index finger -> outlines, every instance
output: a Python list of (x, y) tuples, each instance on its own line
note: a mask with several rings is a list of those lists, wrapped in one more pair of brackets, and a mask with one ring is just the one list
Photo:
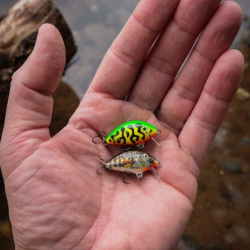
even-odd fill
[(115, 98), (124, 99), (128, 93), (131, 87), (150, 48), (161, 31), (170, 19), (180, 0), (141, 0), (119, 35), (113, 43), (104, 58), (89, 88), (88, 92), (93, 91), (107, 94)]

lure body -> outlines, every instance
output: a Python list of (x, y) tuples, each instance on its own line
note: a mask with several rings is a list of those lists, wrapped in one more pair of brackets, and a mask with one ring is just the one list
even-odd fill
[[(108, 161), (106, 163), (102, 162), (102, 166), (101, 168), (105, 168), (109, 170), (110, 171), (114, 170), (117, 171), (125, 172), (127, 174), (125, 177), (129, 175), (136, 175), (138, 179), (142, 178), (143, 174), (143, 172), (151, 170), (155, 176), (159, 179), (160, 179), (160, 177), (157, 173), (154, 168), (162, 166), (161, 165), (161, 163), (154, 158), (154, 157), (149, 154), (145, 152), (133, 150), (129, 151), (126, 151), (120, 154), (119, 154), (112, 158)], [(97, 171), (98, 174), (98, 171), (100, 167)]]
[(118, 127), (110, 133), (107, 137), (103, 139), (105, 145), (137, 145), (142, 144), (147, 141), (151, 139), (155, 136), (155, 135), (160, 134), (160, 130), (148, 123), (143, 121), (131, 121), (123, 124)]

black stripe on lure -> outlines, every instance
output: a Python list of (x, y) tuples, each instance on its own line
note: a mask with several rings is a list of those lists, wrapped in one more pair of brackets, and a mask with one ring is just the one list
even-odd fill
[(92, 138), (92, 140), (95, 144), (94, 138), (98, 137), (103, 140), (104, 145), (128, 145), (133, 146), (137, 145), (138, 147), (143, 148), (144, 146), (144, 142), (145, 142), (151, 139), (159, 146), (161, 145), (153, 138), (153, 137), (160, 134), (161, 130), (146, 122), (142, 121), (130, 121), (125, 123), (124, 123), (111, 132), (106, 138), (101, 136), (99, 132), (104, 132), (102, 133), (107, 134), (103, 131), (96, 131), (97, 135)]
[(105, 163), (103, 159), (100, 159), (101, 164), (101, 168), (97, 169), (96, 173), (100, 175), (99, 170), (103, 168), (108, 170), (111, 172), (112, 170), (124, 172), (123, 182), (127, 184), (130, 184), (124, 180), (128, 176), (135, 176), (139, 179), (143, 178), (143, 173), (150, 170), (154, 175), (156, 177), (160, 180), (161, 179), (157, 172), (156, 172), (155, 168), (160, 167), (162, 164), (149, 154), (145, 152), (133, 150), (129, 150), (131, 151), (126, 151), (115, 156)]

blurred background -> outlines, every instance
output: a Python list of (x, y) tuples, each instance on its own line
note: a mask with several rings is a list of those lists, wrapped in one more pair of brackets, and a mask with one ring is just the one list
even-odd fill
[[(200, 250), (205, 249), (224, 250), (250, 250), (250, 125), (250, 5), (249, 0), (237, 0), (236, 2), (242, 7), (244, 16), (242, 27), (232, 47), (240, 50), (245, 56), (245, 71), (241, 86), (234, 99), (212, 146), (200, 175), (197, 199), (194, 210), (188, 225), (178, 245), (176, 250)], [(55, 103), (53, 119), (50, 127), (52, 136), (66, 125), (67, 121), (78, 105), (90, 83), (106, 51), (121, 29), (139, 1), (134, 0), (53, 0), (62, 13), (73, 34), (78, 50), (66, 71), (58, 90), (54, 95)], [(5, 196), (4, 184), (0, 178), (0, 250), (7, 250), (14, 249), (10, 224), (8, 214), (8, 208)], [(10, 7), (17, 1), (13, 0), (0, 0), (0, 17), (5, 15)], [(1, 99), (2, 94), (0, 89)]]

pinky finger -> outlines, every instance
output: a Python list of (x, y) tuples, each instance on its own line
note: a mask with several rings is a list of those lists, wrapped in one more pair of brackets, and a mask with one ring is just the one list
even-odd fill
[(217, 132), (228, 109), (231, 101), (239, 85), (243, 73), (244, 61), (242, 54), (236, 50), (229, 50), (222, 55), (218, 60), (215, 65), (206, 83), (199, 100), (181, 132), (178, 138), (181, 147), (187, 150), (196, 161), (199, 166), (201, 166), (205, 156)]

